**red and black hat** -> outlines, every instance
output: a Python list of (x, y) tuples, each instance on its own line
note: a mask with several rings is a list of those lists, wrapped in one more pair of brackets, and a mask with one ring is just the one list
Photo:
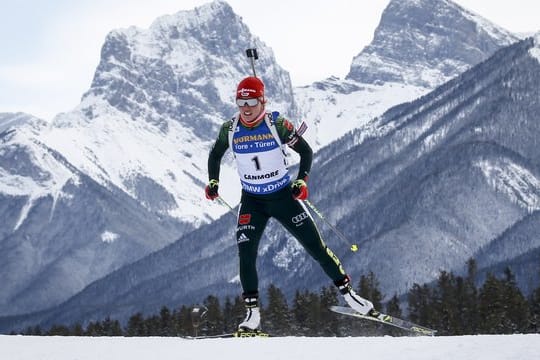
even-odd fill
[(263, 98), (264, 101), (264, 83), (260, 79), (256, 77), (251, 76), (246, 78), (245, 78), (238, 84), (236, 96), (237, 99), (242, 98)]

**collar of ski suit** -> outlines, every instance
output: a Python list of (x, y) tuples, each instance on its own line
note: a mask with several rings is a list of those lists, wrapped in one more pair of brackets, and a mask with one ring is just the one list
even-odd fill
[(240, 114), (240, 120), (243, 126), (244, 125), (246, 127), (251, 128), (255, 127), (260, 124), (266, 114), (264, 107), (261, 112), (253, 121), (249, 122), (245, 121), (241, 113)]

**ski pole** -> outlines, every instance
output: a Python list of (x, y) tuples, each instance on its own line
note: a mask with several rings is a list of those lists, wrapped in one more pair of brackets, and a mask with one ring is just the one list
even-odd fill
[(228, 208), (230, 212), (236, 216), (237, 215), (234, 210), (232, 206), (227, 203), (221, 196), (218, 196), (217, 199), (222, 205)]
[(251, 65), (254, 77), (257, 77), (256, 74), (254, 63), (258, 58), (258, 56), (256, 48), (248, 48), (250, 49), (246, 49), (246, 54), (249, 59), (250, 59), (251, 63)]
[(358, 245), (356, 244), (352, 244), (346, 237), (346, 236), (327, 220), (325, 216), (319, 211), (315, 205), (308, 200), (307, 199), (303, 201), (322, 219), (339, 237), (347, 243), (351, 245), (350, 250), (355, 253), (358, 249)]

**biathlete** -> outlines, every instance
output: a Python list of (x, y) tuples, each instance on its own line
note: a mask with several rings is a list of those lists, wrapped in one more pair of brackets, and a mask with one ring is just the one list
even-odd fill
[[(206, 198), (214, 200), (218, 197), (220, 166), (222, 157), (227, 149), (231, 148), (234, 154), (242, 187), (241, 202), (237, 220), (236, 237), (239, 252), (240, 276), (246, 310), (246, 318), (239, 326), (239, 330), (248, 331), (257, 331), (260, 327), (260, 320), (258, 279), (256, 263), (260, 239), (270, 217), (275, 218), (299, 241), (313, 259), (317, 261), (327, 275), (339, 289), (345, 300), (353, 309), (363, 314), (369, 313), (373, 308), (372, 303), (356, 294), (351, 285), (351, 279), (346, 273), (339, 259), (325, 244), (309, 212), (302, 201), (308, 198), (307, 180), (311, 167), (313, 153), (308, 143), (297, 132), (294, 126), (277, 112), (267, 112), (265, 108), (266, 101), (263, 82), (258, 77), (247, 77), (238, 84), (236, 95), (236, 101), (239, 111), (233, 118), (222, 125), (218, 137), (209, 154), (208, 163), (209, 182), (205, 189)], [(300, 155), (298, 176), (292, 181), (282, 147), (283, 143)]]

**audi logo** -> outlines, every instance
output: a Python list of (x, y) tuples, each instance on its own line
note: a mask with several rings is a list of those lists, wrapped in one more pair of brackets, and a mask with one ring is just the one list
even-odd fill
[(308, 218), (308, 214), (305, 212), (304, 212), (300, 214), (295, 216), (292, 218), (292, 222), (295, 224), (297, 224)]

